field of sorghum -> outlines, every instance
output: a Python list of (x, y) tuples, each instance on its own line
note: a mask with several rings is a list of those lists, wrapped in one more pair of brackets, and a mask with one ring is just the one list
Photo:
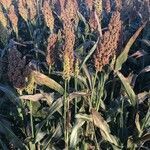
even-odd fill
[(150, 45), (150, 4), (149, 0), (0, 0), (0, 149), (5, 150), (73, 150), (71, 149), (80, 150), (146, 150), (150, 149)]

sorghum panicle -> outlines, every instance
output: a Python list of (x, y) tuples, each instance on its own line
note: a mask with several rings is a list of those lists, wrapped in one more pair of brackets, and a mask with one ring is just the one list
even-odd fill
[(62, 10), (64, 10), (62, 14), (61, 13), (61, 17), (63, 21), (64, 35), (65, 39), (63, 55), (64, 61), (64, 68), (63, 73), (64, 79), (69, 80), (74, 69), (73, 70), (74, 66), (74, 52), (73, 52), (75, 40), (75, 36), (73, 22), (71, 22), (75, 19), (76, 15), (77, 8), (75, 7), (77, 6), (75, 2), (73, 1), (67, 1), (67, 2), (64, 9)]
[(111, 11), (111, 4), (110, 0), (103, 0), (103, 2), (104, 10), (107, 12), (105, 13), (110, 13)]
[(74, 74), (76, 78), (79, 74), (79, 69), (80, 71), (79, 66), (79, 59), (77, 58), (76, 57), (75, 61)]
[(67, 25), (67, 24), (71, 22), (73, 19), (74, 21), (77, 15), (77, 3), (75, 3), (75, 0), (72, 1), (68, 0), (65, 5), (63, 9), (62, 10), (61, 17), (63, 21), (63, 22), (65, 25), (66, 27)]
[(119, 10), (119, 12), (122, 8), (122, 0), (115, 0), (115, 6), (116, 10)]
[(64, 57), (64, 78), (67, 80), (69, 80), (71, 76), (71, 75), (73, 72), (74, 57), (74, 53), (73, 51), (75, 40), (75, 36), (73, 27), (74, 26), (70, 27), (67, 26), (64, 30), (65, 38), (64, 51), (64, 55), (63, 53)]
[(115, 11), (112, 15), (111, 20), (110, 18), (110, 22), (108, 26), (108, 31), (105, 32), (103, 36), (103, 39), (99, 43), (94, 56), (95, 60), (95, 67), (97, 71), (101, 71), (103, 67), (104, 66), (108, 64), (109, 64), (110, 59), (114, 56), (117, 52), (118, 45), (121, 33), (121, 25), (122, 23), (120, 17), (120, 13), (119, 11)]
[(8, 16), (11, 22), (13, 29), (17, 34), (18, 32), (18, 18), (15, 11), (14, 5), (11, 5), (8, 12)]
[(37, 14), (37, 5), (35, 0), (26, 0), (27, 5), (28, 9), (29, 20), (30, 19), (32, 22), (34, 20)]
[(0, 2), (6, 10), (7, 9), (8, 9), (12, 3), (12, 0), (0, 0)]
[(97, 14), (101, 19), (102, 11), (102, 0), (94, 0), (94, 6)]
[(7, 72), (10, 82), (12, 82), (13, 86), (18, 89), (21, 89), (25, 87), (25, 78), (27, 74), (28, 76), (27, 72), (28, 68), (26, 65), (26, 59), (24, 58), (22, 58), (22, 54), (19, 52), (15, 46), (13, 46), (13, 47), (9, 49), (8, 56), (8, 70)]
[(54, 64), (55, 60), (55, 45), (57, 41), (58, 37), (57, 38), (57, 34), (51, 34), (48, 39), (48, 43), (47, 50), (46, 60), (48, 65), (51, 66)]
[(91, 11), (93, 7), (94, 1), (95, 0), (85, 0), (86, 5), (87, 5), (90, 10)]
[(50, 6), (47, 0), (45, 2), (44, 0), (43, 9), (43, 13), (46, 25), (47, 25), (47, 28), (48, 26), (51, 31), (54, 29), (54, 17)]
[(28, 19), (28, 12), (26, 0), (19, 0), (18, 3), (18, 7), (19, 13), (24, 20), (27, 21)]

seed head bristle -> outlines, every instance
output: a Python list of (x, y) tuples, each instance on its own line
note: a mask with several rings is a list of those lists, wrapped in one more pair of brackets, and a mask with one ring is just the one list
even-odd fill
[(97, 23), (95, 12), (96, 14), (95, 10), (92, 10), (90, 13), (89, 23), (91, 30), (96, 30), (98, 26), (98, 21)]

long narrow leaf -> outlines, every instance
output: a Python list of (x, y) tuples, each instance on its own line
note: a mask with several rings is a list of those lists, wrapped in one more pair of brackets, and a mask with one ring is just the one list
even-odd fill
[(96, 48), (99, 41), (99, 38), (97, 41), (91, 49), (88, 54), (84, 59), (81, 65), (80, 70), (83, 66), (91, 56), (94, 52)]
[(132, 105), (135, 106), (136, 102), (137, 104), (136, 100), (136, 96), (134, 92), (127, 79), (119, 72), (117, 72), (117, 74), (124, 87), (125, 90), (130, 100)]
[(116, 71), (120, 70), (124, 62), (127, 60), (129, 51), (131, 47), (141, 32), (144, 27), (145, 27), (146, 23), (146, 21), (135, 33), (130, 39), (126, 45), (123, 51), (118, 57), (116, 61), (115, 68)]

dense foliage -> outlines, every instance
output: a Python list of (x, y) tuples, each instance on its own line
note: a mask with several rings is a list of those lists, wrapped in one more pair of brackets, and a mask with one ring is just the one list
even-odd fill
[(0, 149), (43, 150), (80, 149), (89, 150), (110, 149), (119, 150), (134, 149), (145, 150), (150, 148), (150, 48), (150, 4), (149, 0), (36, 0), (0, 0)]

